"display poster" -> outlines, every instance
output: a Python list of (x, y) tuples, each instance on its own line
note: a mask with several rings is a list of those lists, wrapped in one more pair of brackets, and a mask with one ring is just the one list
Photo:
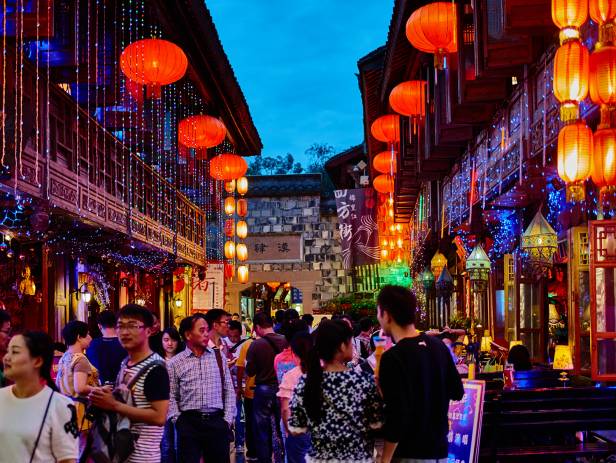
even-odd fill
[(201, 280), (194, 274), (192, 281), (193, 299), (192, 312), (205, 312), (213, 308), (224, 308), (224, 264), (208, 264), (207, 266), (205, 279)]
[(450, 428), (448, 435), (448, 463), (477, 463), (479, 458), (479, 451), (485, 389), (485, 382), (477, 380), (467, 380), (463, 379), (464, 391), (464, 397), (459, 401), (454, 401), (450, 402), (448, 415)]

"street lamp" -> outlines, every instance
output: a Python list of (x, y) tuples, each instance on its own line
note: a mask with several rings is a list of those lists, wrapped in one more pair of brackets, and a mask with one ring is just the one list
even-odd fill
[(92, 295), (88, 288), (88, 284), (87, 283), (83, 283), (79, 288), (78, 290), (74, 291), (74, 292), (79, 294), (81, 301), (87, 304), (91, 301), (92, 297)]
[(477, 244), (470, 255), (466, 262), (466, 271), (468, 272), (470, 280), (473, 286), (473, 290), (477, 292), (481, 292), (486, 290), (491, 266), (490, 261), (487, 255), (480, 244)]
[(522, 235), (520, 247), (523, 253), (523, 260), (532, 274), (537, 277), (543, 276), (553, 265), (553, 257), (557, 250), (557, 234), (541, 213), (539, 210), (529, 225)]

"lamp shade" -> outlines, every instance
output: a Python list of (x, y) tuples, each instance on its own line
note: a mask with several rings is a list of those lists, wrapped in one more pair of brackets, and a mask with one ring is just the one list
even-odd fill
[(246, 261), (248, 257), (248, 252), (246, 244), (242, 243), (240, 243), (236, 245), (236, 255), (239, 261)]
[(556, 345), (555, 348), (554, 358), (553, 365), (553, 369), (558, 370), (573, 370), (574, 368), (571, 349), (569, 345)]
[(454, 284), (453, 277), (446, 266), (442, 268), (439, 276), (436, 281), (436, 287), (437, 293), (441, 296), (446, 296), (450, 295), (454, 288)]
[(178, 139), (179, 143), (189, 148), (193, 148), (198, 149), (215, 147), (224, 141), (226, 134), (226, 126), (218, 119), (208, 115), (193, 115), (181, 120), (178, 125)]
[(431, 288), (435, 281), (435, 278), (430, 269), (426, 267), (422, 273), (420, 274), (420, 278), (425, 290), (427, 291)]
[(593, 150), (591, 174), (592, 180), (599, 188), (612, 187), (616, 186), (616, 129), (610, 128), (604, 128), (596, 131), (593, 138)]
[(371, 124), (371, 133), (373, 137), (380, 141), (388, 143), (394, 143), (400, 141), (400, 121), (398, 115), (388, 114), (378, 118)]
[(246, 217), (248, 210), (248, 203), (246, 199), (242, 198), (237, 200), (237, 215), (240, 217)]
[(187, 69), (188, 63), (187, 58), (181, 48), (171, 42), (160, 39), (152, 38), (139, 40), (128, 45), (123, 51), (120, 57), (120, 68), (127, 78), (142, 85), (147, 85), (150, 96), (160, 98), (160, 87), (177, 81), (183, 77)]
[(431, 269), (434, 276), (438, 281), (440, 275), (443, 270), (443, 268), (447, 266), (447, 259), (444, 254), (439, 251), (437, 251), (434, 255), (431, 260)]
[(237, 190), (238, 194), (243, 195), (247, 194), (248, 188), (248, 179), (244, 176), (243, 176), (237, 179)]
[(235, 213), (235, 199), (232, 197), (226, 197), (224, 203), (224, 210), (226, 215), (231, 216)]
[(391, 106), (394, 111), (402, 115), (410, 117), (422, 117), (425, 115), (426, 97), (426, 81), (416, 80), (402, 82), (395, 86), (390, 93), (389, 100)]
[(410, 43), (418, 50), (435, 55), (434, 61), (436, 69), (442, 69), (444, 64), (444, 56), (448, 53), (452, 53), (457, 51), (457, 19), (456, 4), (452, 2), (434, 2), (419, 8), (412, 13), (406, 24), (406, 36)]
[(555, 24), (561, 31), (561, 41), (567, 38), (579, 37), (579, 29), (586, 21), (588, 17), (588, 0), (552, 0), (551, 5), (551, 9), (552, 19)]
[(395, 173), (397, 169), (397, 151), (393, 151), (393, 157), (392, 155), (392, 151), (384, 151), (377, 154), (373, 159), (373, 166), (375, 170), (379, 172), (384, 174), (388, 174)]
[(564, 126), (561, 130), (558, 137), (557, 162), (557, 168), (559, 176), (568, 184), (573, 184), (584, 181), (590, 174), (591, 162), (591, 154), (593, 151), (593, 135), (591, 130), (587, 127), (583, 121)]
[(210, 176), (216, 180), (230, 180), (237, 179), (245, 175), (248, 168), (248, 165), (243, 157), (232, 153), (223, 153), (212, 158), (210, 162)]
[(534, 273), (541, 273), (546, 269), (552, 266), (553, 261), (553, 257), (557, 250), (558, 245), (557, 240), (557, 234), (539, 210), (529, 225), (522, 235), (521, 240), (520, 247), (525, 255), (526, 264), (529, 264)]
[(593, 102), (597, 104), (610, 105), (616, 105), (616, 46), (609, 45), (598, 48), (590, 55), (589, 75), (590, 91), (590, 96)]
[(236, 249), (235, 243), (232, 241), (226, 241), (224, 247), (224, 253), (226, 258), (228, 259), (232, 259), (235, 257)]
[(554, 75), (553, 80), (554, 90), (554, 94), (561, 104), (561, 120), (566, 121), (578, 118), (578, 103), (585, 99), (588, 94), (589, 88), (589, 67), (590, 59), (588, 49), (578, 40), (573, 40), (565, 43), (558, 48), (554, 58)]
[(241, 283), (247, 283), (249, 278), (249, 273), (248, 266), (244, 265), (240, 265), (237, 269), (237, 274), (238, 282)]
[(468, 272), (470, 280), (474, 283), (477, 290), (481, 290), (485, 289), (485, 284), (488, 282), (491, 265), (490, 261), (481, 244), (477, 244), (466, 261), (466, 271)]
[(373, 186), (376, 191), (380, 193), (385, 194), (392, 193), (394, 190), (394, 181), (393, 177), (387, 174), (381, 174), (373, 179)]
[(237, 237), (241, 239), (245, 239), (247, 237), (248, 231), (247, 222), (243, 220), (239, 220), (236, 225), (236, 233)]

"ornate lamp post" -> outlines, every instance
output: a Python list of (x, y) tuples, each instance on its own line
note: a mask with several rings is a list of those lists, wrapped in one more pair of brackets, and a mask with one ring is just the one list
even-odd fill
[(435, 285), (436, 286), (437, 304), (439, 308), (440, 325), (443, 326), (448, 324), (450, 317), (450, 300), (454, 287), (453, 277), (445, 265), (440, 273)]
[[(482, 302), (482, 294), (486, 291), (491, 267), (490, 260), (480, 244), (476, 245), (466, 262), (466, 270), (468, 273), (471, 284), (472, 294), (470, 313), (471, 320), (476, 312), (481, 315), (483, 324), (487, 324)], [(478, 310), (474, 310), (478, 306)]]
[(437, 250), (437, 251), (434, 255), (431, 260), (431, 269), (435, 279), (438, 280), (440, 275), (444, 268), (448, 264), (446, 256)]
[(432, 297), (432, 292), (434, 285), (435, 279), (433, 274), (427, 266), (424, 271), (420, 275), (420, 279), (423, 285), (426, 303), (426, 309), (428, 326), (431, 327), (436, 320), (436, 312), (433, 301)]
[(530, 273), (536, 278), (540, 278), (546, 274), (553, 264), (553, 257), (557, 250), (557, 234), (544, 217), (539, 210), (521, 237), (521, 243), (520, 247), (523, 253), (523, 262)]

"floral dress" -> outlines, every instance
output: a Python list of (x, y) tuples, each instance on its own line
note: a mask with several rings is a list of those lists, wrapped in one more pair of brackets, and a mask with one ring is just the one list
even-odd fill
[(290, 404), (291, 414), (288, 427), (292, 433), (311, 432), (312, 447), (308, 461), (314, 463), (330, 463), (334, 462), (357, 463), (369, 463), (373, 462), (374, 442), (372, 431), (380, 428), (383, 420), (383, 407), (381, 399), (378, 394), (374, 377), (367, 372), (350, 370), (342, 372), (324, 372), (322, 385), (323, 405), (323, 417), (319, 423), (314, 423), (308, 416), (304, 405), (305, 375), (300, 379)]

